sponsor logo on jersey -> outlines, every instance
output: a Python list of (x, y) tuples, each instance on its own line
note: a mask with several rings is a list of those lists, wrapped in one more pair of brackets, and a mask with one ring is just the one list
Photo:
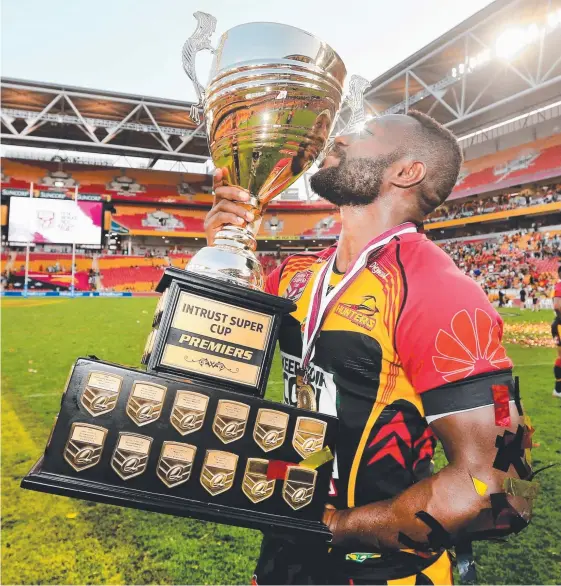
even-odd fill
[(376, 300), (374, 296), (364, 296), (360, 304), (339, 303), (335, 309), (335, 313), (348, 320), (360, 327), (370, 331), (376, 326), (376, 315), (379, 311), (376, 306)]
[(368, 265), (369, 270), (371, 271), (373, 275), (377, 276), (380, 278), (385, 279), (389, 277), (389, 274), (382, 269), (379, 264), (375, 261), (374, 261)]
[(300, 271), (294, 274), (287, 287), (285, 291), (283, 296), (288, 299), (295, 301), (299, 300), (301, 296), (313, 273), (311, 270), (303, 270), (305, 271)]

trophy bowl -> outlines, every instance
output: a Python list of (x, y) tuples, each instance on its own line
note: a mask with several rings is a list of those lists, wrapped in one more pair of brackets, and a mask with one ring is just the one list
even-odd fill
[[(224, 183), (249, 191), (250, 200), (246, 207), (254, 214), (254, 220), (243, 225), (225, 225), (217, 234), (213, 245), (201, 249), (187, 265), (186, 270), (262, 291), (264, 284), (263, 270), (255, 255), (256, 235), (265, 208), (270, 201), (297, 180), (316, 160), (326, 145), (342, 103), (346, 69), (339, 55), (328, 45), (309, 33), (291, 26), (275, 23), (249, 23), (234, 27), (222, 35), (215, 50), (209, 43), (217, 21), (210, 15), (197, 11), (198, 28), (183, 47), (183, 64), (185, 71), (195, 85), (200, 104), (191, 109), (191, 117), (200, 124), (198, 107), (202, 105), (211, 156), (215, 167), (224, 170)], [(215, 53), (206, 89), (198, 82), (195, 70), (195, 57), (199, 50), (209, 50)]]

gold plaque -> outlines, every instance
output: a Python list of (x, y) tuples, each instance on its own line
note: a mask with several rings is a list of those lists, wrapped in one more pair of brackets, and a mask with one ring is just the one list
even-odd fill
[(150, 449), (153, 439), (150, 437), (121, 431), (111, 461), (111, 466), (123, 480), (127, 480), (143, 473), (147, 466)]
[(154, 345), (157, 333), (159, 332), (157, 328), (151, 331), (148, 337), (143, 353), (141, 360), (141, 364), (147, 364), (151, 355)]
[(220, 302), (182, 291), (179, 297), (171, 323), (171, 327), (166, 339), (161, 361), (161, 365), (174, 367), (189, 372), (194, 372), (224, 380), (232, 381), (251, 386), (257, 384), (262, 368), (268, 343), (272, 329), (273, 321), (272, 316)]
[(157, 420), (160, 416), (167, 388), (165, 386), (143, 381), (134, 381), (131, 394), (127, 403), (126, 411), (130, 418), (139, 426), (146, 425)]
[(98, 371), (91, 371), (85, 389), (81, 397), (81, 403), (86, 410), (94, 417), (111, 412), (116, 406), (122, 384), (123, 377), (111, 373)]
[(317, 471), (297, 466), (288, 466), (287, 473), (284, 482), (282, 491), (284, 500), (295, 510), (300, 509), (309, 504), (312, 500), (314, 492), (317, 475)]
[(106, 436), (108, 432), (105, 428), (89, 424), (76, 422), (72, 424), (69, 436), (64, 451), (64, 459), (77, 471), (81, 471), (94, 466), (100, 461)]
[(289, 419), (289, 415), (283, 412), (269, 409), (259, 409), (256, 420), (253, 437), (257, 444), (266, 452), (272, 451), (282, 445), (285, 439)]
[(273, 494), (275, 485), (275, 479), (268, 480), (267, 477), (268, 460), (253, 458), (248, 458), (242, 485), (242, 489), (244, 493), (252, 502), (257, 503), (269, 498)]
[(157, 476), (170, 488), (177, 486), (184, 483), (190, 478), (192, 467), (196, 452), (197, 447), (187, 444), (168, 441), (164, 441), (157, 468)]
[(249, 414), (250, 407), (243, 403), (226, 400), (219, 400), (213, 424), (213, 430), (216, 436), (225, 444), (232, 442), (239, 439), (244, 435)]
[(299, 455), (305, 458), (322, 449), (326, 432), (327, 424), (324, 422), (313, 418), (303, 417), (298, 417), (296, 423), (292, 444)]
[(168, 287), (161, 295), (158, 301), (154, 315), (152, 326), (157, 327), (161, 319), (162, 314), (165, 309), (169, 289)]
[(238, 460), (238, 455), (232, 453), (215, 450), (207, 450), (201, 473), (201, 483), (206, 490), (213, 496), (226, 491), (232, 487)]
[(178, 390), (174, 402), (170, 419), (174, 428), (183, 436), (197, 431), (202, 428), (204, 421), (209, 399), (206, 395), (190, 391)]

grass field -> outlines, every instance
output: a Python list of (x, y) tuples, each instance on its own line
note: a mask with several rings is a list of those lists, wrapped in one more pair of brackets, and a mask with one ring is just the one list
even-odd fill
[[(2, 584), (197, 584), (249, 584), (261, 539), (258, 532), (20, 490), (19, 483), (42, 452), (59, 405), (62, 388), (74, 358), (90, 354), (122, 364), (138, 365), (156, 302), (156, 298), (59, 300), (38, 298), (26, 300), (3, 299), (2, 314)], [(540, 473), (541, 492), (534, 509), (534, 520), (530, 527), (507, 543), (479, 543), (476, 548), (480, 584), (561, 584), (561, 466)], [(533, 440), (540, 445), (533, 450), (535, 468), (561, 461), (561, 402), (551, 396), (554, 348), (507, 345), (520, 376), (524, 407), (531, 415), (536, 432)], [(521, 314), (516, 310), (508, 310), (507, 324), (521, 340), (527, 321), (533, 336), (546, 335), (551, 312)], [(268, 398), (280, 401), (282, 394), (280, 363), (276, 359), (269, 385)]]

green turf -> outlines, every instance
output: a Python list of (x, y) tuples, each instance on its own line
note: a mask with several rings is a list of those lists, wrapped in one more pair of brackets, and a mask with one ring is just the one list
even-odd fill
[[(22, 490), (19, 482), (42, 452), (59, 405), (61, 391), (73, 360), (80, 355), (95, 354), (101, 358), (130, 365), (138, 365), (156, 302), (155, 298), (121, 299), (31, 300), (19, 306), (3, 305), (2, 318), (2, 584), (122, 584), (249, 583), (261, 538), (258, 532), (98, 504)], [(500, 584), (561, 584), (561, 468), (553, 468), (540, 474), (541, 493), (536, 505), (532, 526), (506, 543), (480, 543), (476, 547), (480, 583)], [(533, 439), (541, 445), (533, 451), (535, 467), (561, 461), (560, 444), (561, 401), (551, 397), (554, 349), (510, 346), (508, 350), (521, 377), (525, 408), (531, 413), (536, 432)], [(278, 401), (283, 396), (280, 364), (276, 359), (267, 396)], [(550, 312), (529, 313), (507, 310), (507, 321), (545, 321), (550, 319)]]

